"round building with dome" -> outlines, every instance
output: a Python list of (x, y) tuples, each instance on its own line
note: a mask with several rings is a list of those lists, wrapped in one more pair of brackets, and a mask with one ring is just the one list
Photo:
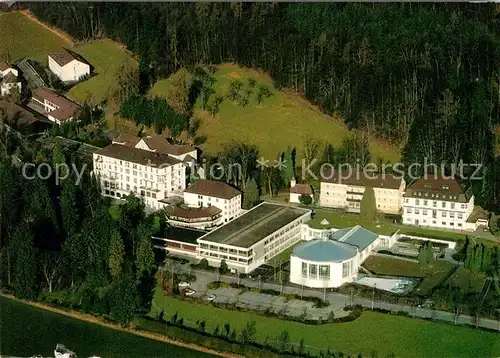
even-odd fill
[(359, 267), (364, 260), (368, 257), (370, 253), (379, 243), (379, 239), (378, 235), (359, 226), (350, 228), (337, 230), (327, 237), (315, 238), (295, 247), (290, 258), (290, 281), (293, 283), (314, 288), (331, 288), (338, 287), (347, 282), (352, 282), (357, 275)]

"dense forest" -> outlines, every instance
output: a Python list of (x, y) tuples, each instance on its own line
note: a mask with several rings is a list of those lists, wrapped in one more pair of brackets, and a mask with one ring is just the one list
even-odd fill
[(500, 108), (499, 19), (495, 4), (351, 4), (247, 3), (91, 3), (34, 3), (25, 5), (40, 18), (83, 40), (101, 37), (110, 37), (122, 42), (140, 57), (141, 79), (150, 81), (167, 76), (183, 66), (234, 62), (268, 72), (277, 85), (294, 89), (329, 113), (339, 113), (349, 126), (360, 128), (398, 144), (403, 148), (404, 162), (422, 162), (425, 157), (431, 162), (440, 163), (464, 162), (484, 164), (486, 177), (474, 185), (478, 202), (493, 209), (500, 198), (499, 163), (494, 154), (495, 140), (493, 129), (498, 123)]
[[(163, 218), (155, 215), (145, 216), (144, 204), (136, 197), (130, 196), (124, 206), (116, 207), (115, 215), (111, 216), (109, 199), (102, 198), (98, 184), (76, 154), (65, 151), (56, 143), (51, 149), (33, 144), (28, 158), (36, 167), (22, 168), (12, 165), (9, 151), (0, 150), (0, 268), (0, 287), (11, 291), (18, 297), (28, 299), (41, 299), (100, 315), (105, 315), (119, 322), (128, 322), (139, 313), (149, 312), (156, 280), (155, 275), (156, 266), (151, 237), (155, 230), (163, 230), (165, 226)], [(37, 170), (42, 163), (51, 163), (54, 167), (60, 164), (73, 163), (75, 168), (66, 180), (56, 183), (54, 171)], [(60, 294), (49, 299), (57, 290)]]

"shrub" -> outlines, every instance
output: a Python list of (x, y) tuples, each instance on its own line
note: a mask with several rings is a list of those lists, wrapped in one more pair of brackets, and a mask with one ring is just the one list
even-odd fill
[(202, 259), (197, 265), (198, 268), (203, 269), (209, 269), (210, 266), (207, 260), (206, 259)]

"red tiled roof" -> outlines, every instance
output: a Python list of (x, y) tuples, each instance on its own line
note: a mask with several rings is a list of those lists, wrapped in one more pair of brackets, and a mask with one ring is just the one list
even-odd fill
[(163, 137), (158, 135), (156, 136), (143, 138), (147, 145), (153, 150), (155, 150), (161, 153), (173, 155), (182, 155), (194, 151), (195, 149), (194, 147), (187, 145), (181, 145), (171, 144)]
[(192, 152), (196, 150), (196, 148), (192, 146), (188, 145), (181, 145), (171, 144), (163, 137), (159, 135), (151, 137), (144, 137), (142, 138), (133, 134), (125, 133), (112, 140), (113, 142), (131, 147), (135, 147), (140, 141), (142, 139), (151, 150), (159, 153), (171, 155), (178, 156)]
[(290, 188), (290, 193), (294, 193), (304, 195), (308, 195), (312, 194), (312, 190), (310, 186), (311, 185), (303, 184), (294, 184), (296, 185)]
[(185, 192), (190, 193), (215, 197), (226, 199), (231, 199), (235, 197), (240, 194), (240, 191), (227, 184), (223, 182), (201, 179), (200, 179), (186, 189), (185, 188)]
[(38, 88), (32, 92), (32, 97), (43, 103), (46, 100), (50, 101), (59, 107), (59, 108), (51, 112), (50, 111), (50, 115), (59, 120), (65, 120), (72, 117), (76, 116), (80, 106), (73, 102), (45, 88)]
[(193, 219), (191, 218), (199, 218), (212, 217), (222, 212), (220, 209), (214, 206), (198, 208), (184, 208), (177, 206), (170, 206), (166, 208), (167, 215), (176, 217)]
[(121, 134), (117, 137), (113, 139), (113, 143), (121, 144), (126, 146), (135, 148), (135, 147), (139, 142), (141, 139), (141, 137), (139, 137), (133, 134), (128, 133), (124, 133), (122, 134)]

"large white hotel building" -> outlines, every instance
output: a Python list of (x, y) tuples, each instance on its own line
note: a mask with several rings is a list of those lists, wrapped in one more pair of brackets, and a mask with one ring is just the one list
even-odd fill
[(133, 136), (122, 136), (113, 141), (111, 145), (99, 150), (93, 154), (93, 160), (94, 174), (99, 178), (103, 195), (114, 198), (120, 199), (132, 193), (141, 198), (149, 209), (158, 210), (169, 204), (165, 201), (168, 197), (181, 195), (186, 186), (186, 167), (196, 160), (197, 154), (196, 148), (184, 145), (173, 145), (169, 143), (162, 136), (141, 138)]
[(427, 178), (420, 179), (408, 187), (403, 199), (403, 223), (409, 225), (460, 230), (468, 230), (467, 221), (474, 209), (474, 198), (471, 188), (466, 189), (457, 179), (445, 179), (441, 177), (435, 177), (432, 175)]

